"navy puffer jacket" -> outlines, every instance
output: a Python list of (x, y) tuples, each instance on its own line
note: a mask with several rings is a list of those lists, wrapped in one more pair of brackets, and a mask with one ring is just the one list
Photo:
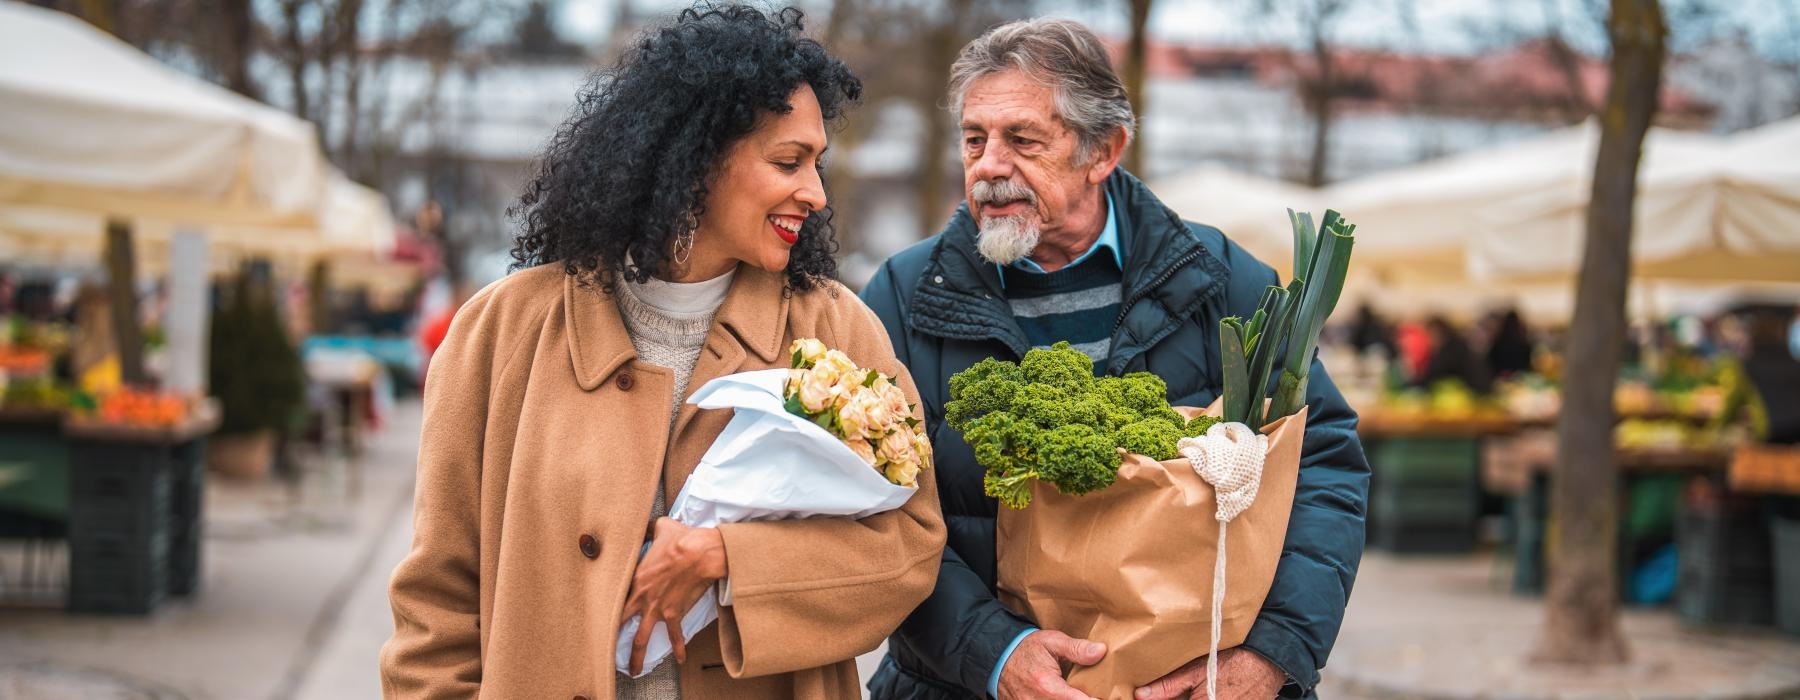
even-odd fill
[[(889, 653), (869, 685), (875, 699), (984, 698), (988, 679), (1007, 643), (1032, 624), (995, 600), (995, 500), (983, 495), (983, 470), (960, 435), (942, 421), (950, 376), (985, 358), (1019, 359), (1029, 347), (1003, 296), (996, 268), (976, 253), (976, 227), (965, 204), (942, 232), (887, 260), (860, 295), (884, 322), (900, 359), (910, 370), (925, 403), (948, 539), (936, 590), (890, 638)], [(1132, 175), (1118, 168), (1104, 184), (1115, 208), (1124, 264), (1123, 307), (1115, 325), (1107, 374), (1150, 371), (1165, 379), (1174, 405), (1207, 406), (1220, 393), (1219, 320), (1226, 316), (1251, 317), (1265, 288), (1278, 282), (1276, 274), (1214, 228), (1182, 221)], [(1309, 380), (1309, 417), (1295, 498), (1285, 545), (1273, 586), (1245, 644), (1282, 668), (1291, 679), (1282, 696), (1310, 697), (1339, 629), (1363, 548), (1369, 469), (1355, 430), (1357, 417), (1316, 359)], [(1195, 658), (1206, 654), (1205, 646), (1196, 644)]]

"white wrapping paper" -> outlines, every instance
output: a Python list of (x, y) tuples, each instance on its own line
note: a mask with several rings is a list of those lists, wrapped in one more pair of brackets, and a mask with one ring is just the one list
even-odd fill
[[(789, 373), (785, 368), (736, 373), (709, 381), (691, 396), (688, 402), (706, 409), (734, 408), (733, 418), (704, 455), (669, 508), (669, 517), (692, 527), (713, 527), (724, 523), (828, 516), (860, 518), (901, 507), (917, 489), (892, 484), (835, 436), (806, 419), (785, 411), (783, 391)], [(709, 589), (682, 620), (683, 640), (689, 640), (719, 615), (715, 591)], [(640, 677), (653, 669), (672, 652), (665, 625), (657, 627), (649, 640)], [(641, 620), (634, 616), (621, 628), (615, 658), (617, 671), (628, 674), (632, 642)]]

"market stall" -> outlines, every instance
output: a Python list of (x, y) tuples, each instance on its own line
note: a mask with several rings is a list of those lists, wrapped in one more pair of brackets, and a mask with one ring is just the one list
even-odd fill
[[(294, 261), (352, 244), (376, 249), (393, 231), (384, 200), (334, 174), (320, 150), (313, 124), (173, 69), (67, 14), (18, 3), (0, 3), (0, 104), (6, 104), (7, 125), (0, 133), (0, 249), (13, 264), (31, 261), (104, 263), (108, 287), (84, 290), (74, 299), (73, 322), (40, 295), (20, 315), (0, 322), (0, 432), (17, 438), (0, 447), (0, 525), (28, 523), (0, 534), (69, 542), (64, 603), (73, 611), (145, 613), (165, 596), (196, 590), (202, 478), (209, 433), (232, 420), (207, 399), (209, 324), (216, 335), (222, 323), (208, 320), (209, 264), (259, 253)], [(139, 323), (138, 275), (146, 270), (163, 278), (166, 295), (161, 324), (147, 331)], [(141, 359), (146, 348), (164, 347), (168, 363), (152, 376)]]

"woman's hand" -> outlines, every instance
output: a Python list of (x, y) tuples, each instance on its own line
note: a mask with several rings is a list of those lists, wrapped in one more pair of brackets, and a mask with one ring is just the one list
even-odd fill
[(637, 566), (622, 618), (628, 620), (635, 615), (641, 615), (640, 625), (633, 640), (629, 671), (634, 677), (640, 672), (648, 642), (658, 622), (665, 623), (674, 656), (678, 663), (685, 662), (685, 643), (682, 637), (682, 618), (704, 593), (706, 588), (726, 576), (728, 569), (722, 536), (717, 529), (689, 527), (666, 516), (656, 520), (651, 546)]

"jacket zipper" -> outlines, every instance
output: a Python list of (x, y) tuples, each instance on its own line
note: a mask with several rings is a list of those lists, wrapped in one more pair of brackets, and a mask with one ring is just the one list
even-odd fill
[(1111, 332), (1116, 335), (1117, 331), (1121, 328), (1124, 319), (1131, 308), (1144, 297), (1167, 281), (1173, 274), (1200, 255), (1201, 250), (1194, 250), (1179, 259), (1161, 273), (1148, 285), (1143, 288), (1122, 306)]

